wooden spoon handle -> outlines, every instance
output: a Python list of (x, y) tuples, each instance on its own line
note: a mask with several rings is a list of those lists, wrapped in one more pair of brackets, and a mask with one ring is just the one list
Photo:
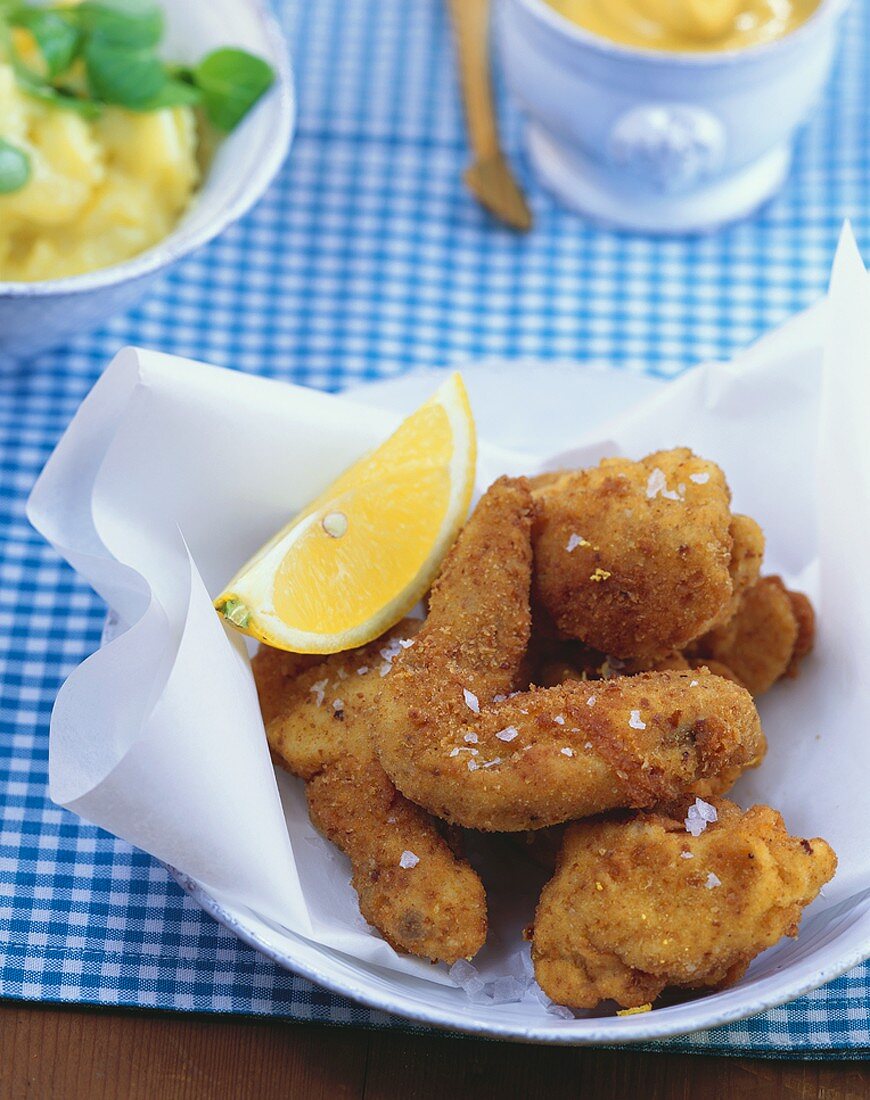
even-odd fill
[(489, 16), (490, 0), (448, 0), (457, 48), (460, 78), (471, 146), (477, 159), (484, 160), (499, 154), (500, 150), (495, 108), (489, 74)]

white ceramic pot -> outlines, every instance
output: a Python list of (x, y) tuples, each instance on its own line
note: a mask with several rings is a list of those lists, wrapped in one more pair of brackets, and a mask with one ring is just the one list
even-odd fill
[(192, 205), (172, 234), (155, 246), (121, 264), (73, 277), (36, 283), (0, 282), (0, 363), (26, 359), (102, 322), (106, 318), (131, 306), (157, 278), (188, 253), (207, 242), (248, 211), (262, 195), (284, 161), (291, 140), (295, 119), (295, 96), (285, 40), (265, 0), (164, 0), (167, 16), (166, 57), (178, 60), (194, 60), (220, 45), (240, 46), (268, 59), (277, 72), (275, 86), (218, 149), (201, 188)]
[(821, 93), (831, 68), (839, 19), (849, 0), (823, 0), (814, 15), (792, 34), (763, 45), (723, 52), (674, 53), (621, 46), (578, 27), (541, 0), (499, 0), (496, 12), (498, 38), (506, 80), (526, 116), (526, 137), (532, 165), (544, 184), (566, 204), (601, 224), (642, 232), (671, 233), (706, 231), (747, 215), (775, 193), (787, 177), (794, 137)]

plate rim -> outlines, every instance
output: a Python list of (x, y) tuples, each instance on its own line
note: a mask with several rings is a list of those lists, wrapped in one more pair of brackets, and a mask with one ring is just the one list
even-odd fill
[[(410, 1022), (475, 1036), (548, 1045), (595, 1046), (604, 1043), (621, 1046), (679, 1037), (735, 1023), (791, 1002), (833, 980), (870, 958), (870, 944), (866, 943), (814, 974), (783, 987), (781, 991), (756, 1003), (719, 1010), (714, 1017), (688, 1027), (668, 1020), (662, 1014), (654, 1025), (654, 1013), (625, 1017), (587, 1017), (563, 1022), (563, 1026), (532, 1024), (525, 1026), (489, 1020), (458, 1020), (439, 1008), (419, 1009), (417, 1004), (404, 1009), (387, 996), (368, 988), (349, 986), (305, 962), (284, 954), (269, 944), (217, 901), (201, 884), (165, 862), (164, 867), (185, 893), (219, 923), (252, 948), (286, 970), (366, 1007), (402, 1017)], [(870, 932), (870, 910), (869, 906), (859, 917), (857, 925), (866, 924)], [(865, 891), (859, 898), (870, 902), (870, 891)], [(710, 998), (700, 997), (694, 1004), (701, 1005)], [(400, 1002), (404, 997), (400, 988), (395, 995)], [(578, 1032), (577, 1025), (594, 1025)], [(315, 951), (320, 945), (307, 940)]]

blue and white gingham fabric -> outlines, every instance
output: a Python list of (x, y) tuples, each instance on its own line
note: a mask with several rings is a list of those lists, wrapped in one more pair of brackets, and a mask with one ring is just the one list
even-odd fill
[[(711, 238), (659, 241), (594, 230), (555, 205), (523, 172), (537, 216), (534, 234), (522, 239), (492, 224), (468, 197), (459, 179), (467, 154), (443, 0), (301, 0), (285, 8), (301, 99), (299, 128), (289, 163), (262, 203), (240, 224), (180, 267), (135, 311), (65, 349), (0, 375), (0, 994), (8, 998), (276, 1015), (323, 1022), (397, 1026), (399, 1021), (351, 1004), (278, 969), (201, 913), (153, 859), (50, 804), (46, 793), (49, 713), (60, 682), (97, 646), (106, 608), (30, 529), (23, 514), (26, 494), (72, 414), (112, 355), (128, 342), (329, 389), (427, 366), (486, 356), (526, 356), (604, 360), (621, 370), (672, 376), (701, 359), (724, 358), (820, 296), (842, 221), (851, 218), (860, 242), (870, 249), (870, 0), (858, 0), (850, 16), (832, 87), (802, 140), (787, 189), (755, 219)], [(662, 1045), (669, 1050), (859, 1058), (870, 1051), (870, 968), (865, 966), (791, 1005), (738, 1024)], [(518, 160), (517, 117), (505, 104), (506, 142)]]

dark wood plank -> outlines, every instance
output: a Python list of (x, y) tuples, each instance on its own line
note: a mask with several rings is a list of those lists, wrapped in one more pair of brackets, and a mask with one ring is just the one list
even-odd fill
[(653, 1100), (863, 1100), (870, 1095), (868, 1067), (855, 1063), (787, 1062), (535, 1047), (437, 1036), (423, 1036), (212, 1016), (189, 1016), (0, 1003), (0, 1099), (5, 1100), (291, 1100), (476, 1100), (489, 1097), (618, 1100), (629, 1096)]
[(303, 1097), (308, 1100), (354, 1100), (363, 1095), (368, 1035), (359, 1029), (320, 1028), (270, 1021), (25, 1006), (5, 1004), (0, 1007), (0, 1098), (8, 1100), (232, 1100)]
[(439, 1040), (381, 1032), (372, 1035), (364, 1100), (443, 1100), (461, 1096), (463, 1100), (483, 1100), (490, 1097), (609, 1100), (772, 1100), (866, 1100), (870, 1094), (870, 1077), (866, 1066), (854, 1063), (796, 1062), (687, 1055), (665, 1055), (640, 1052), (548, 1048), (443, 1038)]

